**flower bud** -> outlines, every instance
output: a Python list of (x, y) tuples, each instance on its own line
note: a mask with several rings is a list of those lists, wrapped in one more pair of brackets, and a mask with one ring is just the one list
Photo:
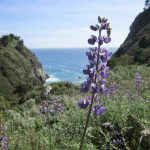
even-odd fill
[(101, 23), (102, 21), (100, 15), (98, 18), (98, 22)]

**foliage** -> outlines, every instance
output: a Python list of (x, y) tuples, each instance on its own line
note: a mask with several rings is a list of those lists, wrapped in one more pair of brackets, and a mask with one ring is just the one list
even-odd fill
[(150, 8), (148, 9), (147, 9), (138, 15), (135, 19), (130, 28), (130, 31), (126, 39), (122, 45), (120, 47), (113, 55), (109, 62), (109, 66), (113, 67), (116, 66), (121, 65), (126, 66), (124, 65), (141, 64), (145, 64), (149, 66), (150, 62), (149, 57), (150, 59), (150, 18)]
[(69, 95), (73, 95), (71, 94), (77, 93), (78, 95), (80, 86), (78, 85), (76, 85), (70, 82), (59, 82), (57, 83), (51, 83), (50, 86), (52, 87), (51, 94), (60, 95), (65, 95), (63, 94)]
[(150, 0), (145, 0), (145, 9), (148, 9), (150, 6)]
[[(115, 93), (111, 93), (106, 97), (100, 97), (106, 108), (106, 112), (101, 116), (97, 117), (93, 114), (91, 117), (87, 131), (86, 144), (84, 145), (84, 149), (89, 150), (96, 150), (113, 149), (111, 150), (120, 149), (129, 149), (144, 150), (150, 148), (149, 142), (150, 138), (150, 96), (149, 90), (150, 92), (150, 68), (143, 66), (129, 66), (121, 67), (117, 66), (112, 70), (108, 85), (111, 83), (119, 85), (119, 89)], [(18, 105), (14, 107), (8, 107), (4, 109), (1, 109), (0, 118), (0, 123), (8, 129), (6, 134), (9, 139), (9, 149), (13, 150), (17, 149), (36, 150), (40, 149), (49, 150), (49, 134), (48, 129), (43, 116), (41, 117), (39, 110), (39, 106), (34, 99), (28, 99), (24, 104)], [(51, 127), (51, 148), (55, 150), (77, 150), (79, 147), (81, 133), (86, 117), (87, 110), (83, 110), (78, 108), (78, 101), (83, 95), (75, 92), (77, 91), (71, 90), (72, 93), (68, 95), (65, 93), (59, 96), (64, 107), (64, 111), (50, 117)], [(134, 77), (137, 72), (141, 74), (142, 78), (142, 83), (141, 92), (139, 96), (136, 91), (135, 82)], [(49, 98), (54, 99), (58, 97), (50, 92)], [(33, 90), (41, 91), (44, 88), (38, 87)], [(129, 89), (131, 94), (129, 96), (128, 94)]]
[[(24, 45), (22, 40), (17, 36), (10, 34), (11, 35), (6, 35), (0, 38), (0, 84), (0, 93), (5, 99), (9, 100), (13, 103), (17, 103), (21, 100), (23, 101), (25, 100), (25, 96), (29, 90), (38, 85), (42, 85), (44, 81), (46, 78), (46, 76), (42, 70), (42, 66), (38, 61), (34, 54), (27, 49)], [(22, 89), (22, 92), (18, 91)]]

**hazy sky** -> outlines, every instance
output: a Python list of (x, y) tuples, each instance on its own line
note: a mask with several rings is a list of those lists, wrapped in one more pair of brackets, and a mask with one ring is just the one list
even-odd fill
[(40, 48), (75, 47), (88, 47), (87, 40), (93, 32), (89, 30), (89, 26), (97, 24), (97, 16), (103, 16), (107, 17), (111, 25), (112, 29), (112, 42), (108, 46), (117, 47), (124, 41), (126, 37), (129, 32), (129, 28), (134, 19), (139, 12), (143, 11), (144, 3), (145, 0), (0, 0), (0, 35), (12, 33), (19, 36), (23, 39), (26, 46), (30, 48)]

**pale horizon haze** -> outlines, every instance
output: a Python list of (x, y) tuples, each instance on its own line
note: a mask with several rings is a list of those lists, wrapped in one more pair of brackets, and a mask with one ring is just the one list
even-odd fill
[(131, 24), (139, 13), (143, 11), (144, 4), (145, 0), (133, 0), (135, 1), (128, 0), (124, 1), (120, 0), (111, 0), (107, 1), (97, 0), (10, 0), (0, 0), (0, 36), (12, 33), (16, 35), (21, 37), (24, 41), (25, 45), (29, 48), (78, 48), (89, 47), (87, 40), (91, 34), (96, 34), (88, 28), (90, 27), (88, 26), (97, 24), (97, 17), (99, 16), (108, 18), (108, 23), (109, 21), (112, 28), (112, 39), (111, 43), (105, 46), (112, 47), (119, 47), (123, 42), (127, 36), (129, 32), (129, 28)]

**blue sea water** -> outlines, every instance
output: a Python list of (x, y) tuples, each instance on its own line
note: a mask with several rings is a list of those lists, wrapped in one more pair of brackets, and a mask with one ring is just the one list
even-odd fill
[[(59, 49), (53, 48), (54, 49), (50, 48), (51, 49), (32, 49), (32, 50), (35, 54), (39, 60), (42, 64), (45, 71), (45, 72), (51, 77), (47, 79), (46, 82), (54, 82), (65, 81), (69, 81), (75, 83), (79, 83), (83, 82), (84, 79), (85, 81), (85, 75), (83, 74), (83, 70), (86, 66), (87, 63), (88, 65), (88, 61), (85, 53), (89, 49), (83, 48), (57, 48)], [(110, 51), (114, 52), (117, 49), (115, 48), (110, 48)]]

